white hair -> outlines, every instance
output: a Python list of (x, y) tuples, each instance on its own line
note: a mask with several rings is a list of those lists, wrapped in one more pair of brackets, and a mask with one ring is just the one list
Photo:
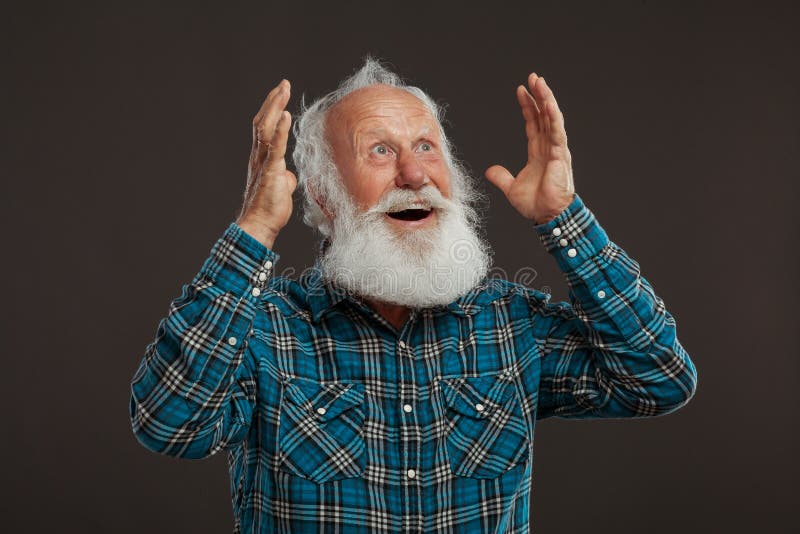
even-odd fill
[(295, 147), (293, 151), (293, 159), (297, 171), (298, 181), (304, 196), (303, 219), (306, 224), (316, 229), (324, 236), (330, 236), (332, 229), (329, 222), (314, 197), (314, 192), (326, 207), (342, 206), (350, 200), (349, 194), (344, 187), (332, 156), (332, 151), (325, 134), (326, 114), (336, 104), (349, 94), (359, 89), (375, 85), (386, 85), (406, 91), (418, 98), (430, 111), (437, 123), (441, 135), (443, 156), (451, 174), (451, 198), (465, 207), (467, 219), (471, 222), (477, 222), (477, 214), (472, 206), (485, 197), (478, 191), (463, 165), (453, 155), (452, 147), (442, 128), (443, 109), (421, 89), (405, 84), (398, 75), (390, 71), (377, 60), (368, 56), (361, 67), (353, 74), (342, 81), (336, 89), (307, 106), (303, 97), (300, 114), (294, 124)]

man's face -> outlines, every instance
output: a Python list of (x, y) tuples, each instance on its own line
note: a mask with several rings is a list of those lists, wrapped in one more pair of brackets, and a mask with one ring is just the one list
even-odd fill
[(378, 84), (351, 93), (327, 112), (326, 133), (340, 181), (349, 194), (344, 196), (332, 194), (327, 203), (332, 212), (330, 242), (321, 258), (321, 270), (325, 279), (365, 297), (405, 306), (427, 306), (449, 303), (473, 287), (488, 272), (489, 248), (479, 237), (469, 221), (470, 210), (465, 199), (452, 196), (451, 179), (465, 184), (467, 177), (460, 174), (457, 166), (451, 171), (443, 153), (442, 136), (435, 118), (424, 104), (409, 92)]
[[(434, 186), (446, 198), (450, 198), (450, 174), (442, 152), (441, 137), (437, 121), (422, 101), (406, 91), (385, 85), (377, 85), (360, 89), (348, 95), (330, 110), (327, 117), (326, 132), (341, 179), (360, 211), (373, 207), (383, 195), (395, 188), (418, 190), (424, 186)], [(384, 216), (394, 230), (405, 231), (434, 227), (437, 223), (437, 213), (422, 203), (400, 212), (388, 213)]]

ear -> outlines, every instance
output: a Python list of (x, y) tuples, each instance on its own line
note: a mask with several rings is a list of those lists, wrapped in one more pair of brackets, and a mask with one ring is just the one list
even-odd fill
[(320, 197), (317, 193), (315, 189), (308, 183), (306, 186), (311, 195), (320, 208), (324, 215), (331, 221), (333, 221), (334, 213), (329, 210), (322, 201)]

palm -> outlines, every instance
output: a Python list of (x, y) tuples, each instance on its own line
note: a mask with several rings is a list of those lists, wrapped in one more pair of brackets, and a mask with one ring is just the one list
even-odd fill
[(525, 217), (540, 223), (553, 218), (571, 202), (574, 192), (571, 164), (571, 156), (568, 148), (563, 116), (556, 103), (553, 94), (542, 79), (532, 74), (528, 81), (533, 95), (522, 86), (517, 88), (517, 96), (526, 124), (528, 162), (515, 178), (505, 167), (497, 165), (489, 168), (486, 173), (487, 178), (502, 190), (513, 207)]

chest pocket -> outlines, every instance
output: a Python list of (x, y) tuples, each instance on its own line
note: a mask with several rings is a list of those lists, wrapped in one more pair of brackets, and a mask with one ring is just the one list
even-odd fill
[(307, 379), (293, 377), (284, 383), (284, 394), (280, 407), (278, 443), (279, 469), (321, 484), (330, 481), (355, 477), (363, 473), (365, 466), (365, 446), (363, 431), (365, 413), (364, 404), (364, 383), (346, 382), (322, 383)]
[(447, 432), (445, 443), (451, 469), (455, 475), (473, 478), (495, 478), (516, 465), (527, 461), (529, 454), (529, 441), (526, 423), (510, 377), (504, 373), (475, 377), (460, 377), (440, 380), (441, 393), (446, 411)]

